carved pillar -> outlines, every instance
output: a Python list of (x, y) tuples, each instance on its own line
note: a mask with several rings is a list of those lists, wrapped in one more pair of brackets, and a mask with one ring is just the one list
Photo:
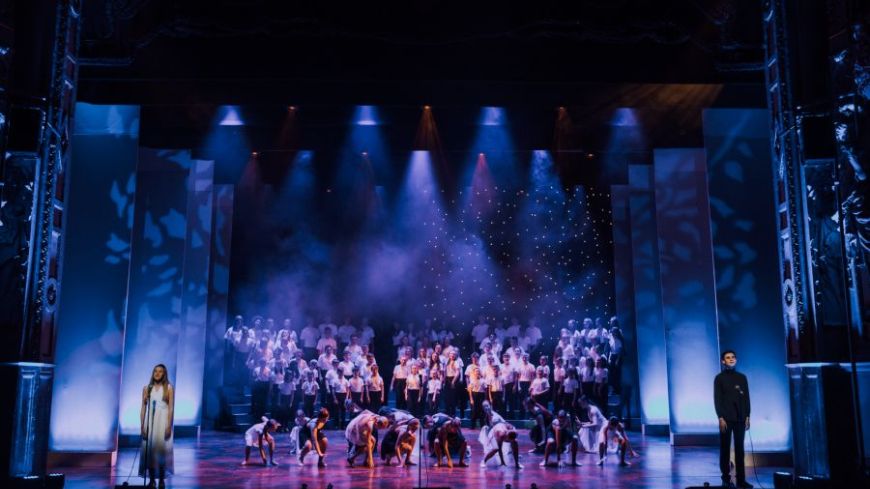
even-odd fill
[(0, 235), (0, 378), (5, 386), (15, 386), (0, 401), (0, 477), (14, 485), (25, 477), (45, 477), (53, 373), (54, 341), (61, 265), (60, 242), (63, 236), (64, 208), (64, 168), (68, 158), (68, 138), (75, 98), (80, 17), (78, 0), (17, 0), (9, 8), (12, 29), (8, 85), (2, 96), (8, 104), (8, 129), (5, 133), (5, 149), (0, 176), (0, 197), (2, 201)]
[[(836, 485), (854, 484), (866, 475), (866, 460), (863, 451), (864, 429), (860, 418), (867, 417), (870, 406), (861, 406), (859, 388), (870, 371), (867, 363), (868, 341), (861, 333), (862, 302), (857, 271), (861, 217), (866, 215), (866, 180), (858, 177), (867, 164), (860, 134), (860, 117), (868, 110), (856, 89), (870, 74), (861, 66), (861, 59), (870, 59), (860, 46), (866, 46), (867, 2), (847, 0), (767, 0), (764, 5), (764, 25), (766, 40), (766, 78), (771, 116), (771, 134), (780, 258), (780, 268), (790, 382), (794, 464), (796, 475), (833, 480)], [(842, 198), (850, 192), (857, 196), (851, 209)]]

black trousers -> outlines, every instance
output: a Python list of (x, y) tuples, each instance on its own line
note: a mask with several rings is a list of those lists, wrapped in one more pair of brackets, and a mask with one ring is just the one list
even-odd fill
[(486, 398), (486, 392), (472, 392), (472, 398), (474, 402), (471, 408), (471, 415), (470, 420), (472, 429), (474, 429), (478, 420), (481, 428), (485, 423), (484, 413), (482, 404)]
[(503, 392), (492, 392), (492, 399), (491, 406), (494, 411), (500, 414), (508, 415), (504, 410), (504, 397)]
[(377, 413), (380, 409), (382, 404), (381, 399), (381, 391), (375, 391), (371, 390), (373, 391), (369, 391), (369, 397), (370, 401), (367, 405), (367, 409), (375, 413)]
[(416, 417), (422, 416), (422, 404), (420, 400), (418, 400), (420, 395), (420, 389), (407, 389), (407, 409), (410, 413)]
[(338, 429), (342, 429), (346, 426), (347, 420), (347, 412), (345, 408), (346, 393), (343, 392), (339, 393), (335, 393), (335, 398), (334, 411), (330, 414), (334, 417), (335, 423)]
[(404, 397), (405, 391), (406, 379), (395, 379), (394, 385), (394, 389), (396, 404), (396, 408), (398, 409), (407, 410), (407, 403)]
[(507, 383), (504, 387), (505, 391), (505, 395), (504, 416), (508, 419), (516, 419), (515, 412), (517, 408), (516, 406), (517, 402), (517, 396), (515, 392), (515, 383)]
[(445, 405), (445, 413), (450, 416), (455, 416), (456, 404), (456, 389), (453, 385), (454, 377), (446, 377), (443, 389), (442, 391)]
[(720, 469), (723, 481), (727, 480), (730, 481), (730, 453), (732, 434), (734, 441), (736, 478), (738, 482), (745, 482), (744, 450), (745, 422), (737, 421), (726, 421), (727, 426), (725, 430), (720, 432)]
[(519, 399), (520, 412), (520, 416), (525, 419), (526, 415), (525, 400), (529, 395), (529, 391), (531, 382), (519, 381), (519, 393), (520, 401)]

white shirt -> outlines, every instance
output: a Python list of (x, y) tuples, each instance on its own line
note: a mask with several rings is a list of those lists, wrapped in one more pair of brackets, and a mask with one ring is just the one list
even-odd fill
[(342, 360), (338, 365), (338, 371), (345, 377), (350, 377), (352, 376), (355, 365), (352, 361), (348, 360)]
[(325, 351), (326, 346), (331, 346), (333, 351), (337, 351), (337, 344), (334, 338), (328, 338), (324, 337), (319, 339), (316, 345), (316, 349), (321, 352)]
[(349, 381), (340, 375), (336, 375), (333, 380), (331, 386), (333, 393), (338, 394), (346, 394), (349, 387)]
[(342, 343), (346, 344), (350, 343), (350, 339), (352, 335), (356, 334), (357, 330), (353, 325), (348, 324), (344, 324), (338, 328), (338, 330), (336, 334)]
[(526, 330), (525, 336), (526, 336), (532, 341), (532, 345), (536, 345), (542, 338), (542, 334), (540, 329), (536, 326), (529, 326)]
[(348, 380), (350, 389), (351, 392), (356, 393), (362, 393), (365, 388), (365, 381), (360, 377), (353, 377)]
[(305, 395), (312, 396), (316, 395), (319, 389), (319, 384), (315, 381), (310, 381), (306, 380), (302, 385), (303, 394)]
[(430, 379), (427, 383), (427, 396), (432, 396), (432, 397), (436, 396), (441, 389), (441, 379)]
[(562, 382), (562, 386), (564, 390), (564, 393), (568, 394), (572, 394), (579, 388), (579, 383), (577, 379), (573, 378), (567, 378)]
[(324, 353), (319, 356), (317, 361), (318, 367), (322, 370), (329, 370), (332, 365), (332, 360), (336, 358), (335, 354), (328, 354)]
[(512, 324), (507, 328), (505, 332), (505, 336), (509, 338), (514, 337), (518, 337), (520, 334), (520, 325), (518, 324)]
[(519, 375), (519, 382), (531, 382), (535, 378), (536, 374), (536, 367), (530, 363), (521, 363), (517, 368)]
[(360, 340), (361, 344), (366, 345), (370, 345), (375, 336), (374, 330), (368, 325), (366, 325), (361, 328), (360, 336)]
[(315, 348), (317, 344), (320, 337), (320, 333), (316, 327), (312, 326), (307, 326), (300, 332), (300, 339), (304, 348)]
[(566, 376), (566, 371), (564, 367), (555, 367), (553, 372), (553, 376), (554, 382), (562, 382), (565, 380)]
[(370, 377), (367, 382), (369, 392), (382, 391), (384, 387), (384, 382), (382, 377), (379, 375), (376, 377)]
[(535, 378), (531, 383), (530, 390), (530, 394), (537, 395), (549, 390), (549, 381), (545, 378)]
[(406, 380), (406, 389), (411, 390), (419, 390), (422, 386), (422, 378), (420, 374), (410, 374)]
[(489, 325), (485, 323), (480, 323), (473, 328), (471, 333), (473, 337), (475, 342), (479, 344), (488, 336), (489, 332)]
[(404, 366), (399, 364), (394, 367), (393, 372), (393, 378), (398, 380), (402, 380), (407, 379), (410, 371), (409, 367), (406, 365)]
[(606, 383), (608, 379), (608, 368), (601, 368), (595, 367), (593, 373), (594, 383)]

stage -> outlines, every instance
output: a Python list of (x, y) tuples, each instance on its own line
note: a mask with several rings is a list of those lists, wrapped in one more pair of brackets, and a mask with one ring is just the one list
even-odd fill
[[(631, 440), (639, 456), (631, 460), (631, 467), (620, 468), (616, 455), (610, 455), (603, 467), (596, 466), (597, 454), (578, 454), (582, 467), (545, 468), (538, 466), (543, 456), (526, 453), (532, 447), (525, 429), (520, 434), (521, 470), (505, 467), (479, 468), (481, 457), (476, 430), (464, 430), (465, 435), (472, 445), (472, 458), (469, 468), (440, 469), (423, 467), (423, 486), (461, 488), (504, 488), (508, 483), (515, 489), (528, 489), (534, 482), (539, 489), (598, 488), (684, 488), (688, 486), (702, 486), (704, 482), (718, 483), (718, 449), (713, 447), (670, 447), (667, 437), (644, 437), (637, 433), (630, 433)], [(355, 488), (417, 488), (418, 468), (384, 467), (379, 459), (374, 470), (360, 467), (348, 468), (344, 459), (345, 444), (342, 432), (328, 431), (329, 446), (326, 469), (317, 470), (315, 456), (309, 454), (304, 467), (298, 467), (295, 457), (288, 453), (288, 434), (278, 434), (278, 467), (262, 467), (256, 454), (252, 454), (254, 465), (240, 466), (243, 456), (243, 438), (242, 434), (210, 431), (202, 434), (199, 440), (181, 438), (175, 445), (175, 475), (167, 481), (167, 487), (189, 489), (198, 488), (301, 488), (304, 483), (311, 489), (326, 488), (329, 483), (336, 489)], [(124, 482), (132, 468), (137, 449), (121, 449), (115, 468), (64, 468), (67, 489), (109, 488)], [(772, 487), (772, 474), (782, 468), (758, 467), (758, 477), (764, 487)], [(752, 468), (747, 466), (747, 479), (759, 488)], [(141, 483), (141, 479), (131, 478), (130, 483)]]

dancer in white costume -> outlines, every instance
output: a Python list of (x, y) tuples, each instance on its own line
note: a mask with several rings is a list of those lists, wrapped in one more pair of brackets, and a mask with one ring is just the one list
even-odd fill
[(140, 458), (139, 475), (144, 477), (147, 471), (150, 478), (149, 487), (155, 487), (155, 478), (159, 480), (159, 487), (165, 487), (165, 476), (173, 472), (173, 422), (174, 390), (168, 379), (168, 373), (164, 364), (158, 364), (153, 368), (151, 378), (148, 384), (143, 388), (140, 412), (140, 422), (142, 439)]
[(598, 453), (599, 433), (607, 420), (598, 408), (587, 399), (586, 396), (582, 396), (578, 401), (579, 408), (587, 413), (588, 422), (581, 423), (579, 431), (579, 436), (581, 447), (587, 453)]
[(345, 431), (346, 436), (349, 446), (349, 451), (347, 459), (349, 466), (353, 467), (358, 456), (364, 453), (366, 456), (366, 466), (369, 468), (374, 468), (373, 454), (376, 443), (373, 433), (375, 429), (385, 429), (389, 426), (389, 422), (387, 418), (378, 415), (367, 410), (363, 410), (354, 418), (350, 422)]
[(515, 427), (505, 421), (503, 417), (494, 411), (488, 401), (483, 402), (484, 417), (487, 424), (481, 430), (478, 439), (482, 446), (482, 451), (484, 455), (484, 459), (480, 462), (480, 467), (485, 467), (489, 461), (498, 453), (500, 465), (506, 466), (504, 446), (506, 442), (510, 450), (508, 454), (512, 455), (515, 468), (520, 469), (518, 448), (517, 435)]

